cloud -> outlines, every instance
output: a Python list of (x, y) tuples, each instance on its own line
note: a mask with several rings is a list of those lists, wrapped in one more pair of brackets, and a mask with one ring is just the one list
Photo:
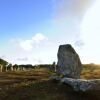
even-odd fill
[[(16, 46), (18, 47), (18, 46), (24, 50), (26, 51), (30, 51), (35, 47), (36, 48), (43, 44), (45, 44), (46, 41), (46, 44), (50, 44), (47, 37), (41, 33), (36, 33), (32, 38), (24, 40), (22, 39), (11, 39), (10, 42), (11, 43)], [(48, 41), (48, 42), (47, 43), (47, 41)]]
[(5, 59), (6, 57), (6, 55), (0, 55), (0, 58)]
[(48, 40), (48, 38), (41, 33), (37, 33), (36, 35), (32, 37), (32, 39), (33, 41), (38, 43), (45, 40)]
[(53, 1), (54, 8), (53, 6), (54, 10), (53, 8), (54, 11), (53, 15), (54, 19), (54, 22), (58, 28), (60, 26), (61, 29), (63, 26), (63, 30), (64, 30), (68, 29), (65, 27), (70, 27), (68, 26), (73, 25), (73, 27), (77, 27), (77, 25), (79, 29), (79, 27), (83, 17), (87, 10), (88, 9), (89, 9), (91, 5), (92, 5), (94, 1), (98, 1), (96, 0), (53, 0), (54, 2)]
[(28, 51), (32, 49), (33, 47), (33, 41), (31, 40), (24, 40), (19, 43), (21, 48), (25, 50), (29, 50)]
[(21, 43), (19, 43), (21, 48), (25, 49), (23, 50), (29, 50), (27, 51), (34, 49), (32, 48), (38, 46), (38, 44), (44, 42), (42, 41), (47, 41), (49, 39), (41, 33), (37, 33), (37, 34), (33, 36), (30, 40), (24, 40), (19, 42)]
[(80, 48), (81, 49), (85, 44), (83, 40), (79, 40), (74, 43), (75, 46)]
[(28, 61), (28, 57), (23, 57), (25, 58), (21, 57), (23, 58), (17, 58), (18, 61)]
[(78, 18), (83, 16), (86, 11), (94, 1), (97, 1), (95, 0), (54, 0), (54, 7), (55, 11), (54, 11), (56, 19), (57, 18), (66, 18), (67, 16), (67, 18), (71, 16), (74, 17), (78, 17)]
[(46, 64), (51, 63), (56, 60), (56, 56), (58, 45), (57, 47), (56, 43), (42, 33), (38, 33), (36, 34), (29, 39), (25, 38), (27, 39), (20, 38), (19, 40), (19, 38), (11, 39), (9, 43), (8, 48), (9, 49), (5, 50), (5, 55), (7, 55), (7, 61), (11, 62), (13, 64), (34, 64), (32, 65), (37, 64)]
[(53, 0), (54, 7), (52, 8), (54, 8), (54, 12), (53, 17), (54, 15), (53, 19), (54, 17), (53, 21), (56, 28), (58, 30), (59, 34), (62, 34), (58, 37), (62, 37), (62, 41), (73, 41), (75, 46), (81, 48), (83, 47), (85, 42), (84, 41), (82, 37), (81, 30), (81, 24), (84, 16), (87, 11), (94, 2), (98, 0)]

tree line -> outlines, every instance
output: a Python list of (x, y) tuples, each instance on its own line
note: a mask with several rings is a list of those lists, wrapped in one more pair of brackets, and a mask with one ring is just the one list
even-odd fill
[(54, 70), (56, 65), (54, 61), (53, 64), (43, 64), (35, 65), (33, 66), (32, 64), (28, 64), (24, 65), (23, 64), (21, 65), (15, 64), (13, 65), (5, 60), (0, 58), (0, 72), (14, 71), (18, 71), (31, 70), (37, 68), (41, 68), (45, 67), (51, 70)]

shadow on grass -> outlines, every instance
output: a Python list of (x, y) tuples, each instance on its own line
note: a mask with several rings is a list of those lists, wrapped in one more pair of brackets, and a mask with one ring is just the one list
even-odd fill
[(83, 93), (84, 92), (74, 92), (71, 87), (68, 86), (63, 84), (59, 84), (55, 82), (49, 81), (40, 81), (38, 82), (37, 80), (37, 82), (26, 85), (28, 86), (23, 86), (12, 88), (5, 89), (0, 91), (0, 100), (100, 100), (100, 94), (99, 96), (100, 91), (91, 91)]

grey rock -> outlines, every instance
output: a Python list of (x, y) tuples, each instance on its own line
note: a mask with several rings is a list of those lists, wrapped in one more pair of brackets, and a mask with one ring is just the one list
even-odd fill
[(58, 76), (53, 75), (49, 77), (50, 80), (54, 80), (59, 81), (62, 79)]
[(66, 78), (62, 78), (58, 76), (52, 76), (51, 75), (50, 80), (56, 80), (56, 81), (61, 83), (62, 85), (63, 83), (72, 87), (74, 91), (81, 91), (85, 92), (90, 90), (94, 91), (95, 90), (99, 90), (100, 92), (100, 79), (94, 79), (88, 80), (80, 79)]
[(58, 55), (58, 60), (57, 67), (56, 71), (57, 69), (57, 73), (69, 78), (73, 78), (77, 79), (80, 78), (80, 74), (82, 69), (81, 64), (81, 63), (80, 59), (78, 55), (74, 49), (70, 44), (65, 44), (67, 45), (61, 45), (59, 46)]
[(66, 78), (62, 78), (61, 81), (61, 83), (64, 83), (71, 86), (75, 91), (82, 91), (95, 90), (100, 90), (100, 79), (86, 80), (82, 79), (78, 79)]

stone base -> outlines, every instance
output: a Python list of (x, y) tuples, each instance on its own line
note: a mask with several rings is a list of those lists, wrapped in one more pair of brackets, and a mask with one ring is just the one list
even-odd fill
[(54, 80), (56, 80), (62, 83), (69, 85), (76, 91), (82, 91), (95, 90), (100, 90), (100, 79), (94, 79), (88, 80), (80, 79), (66, 78), (61, 78), (57, 76), (53, 76), (49, 79)]

